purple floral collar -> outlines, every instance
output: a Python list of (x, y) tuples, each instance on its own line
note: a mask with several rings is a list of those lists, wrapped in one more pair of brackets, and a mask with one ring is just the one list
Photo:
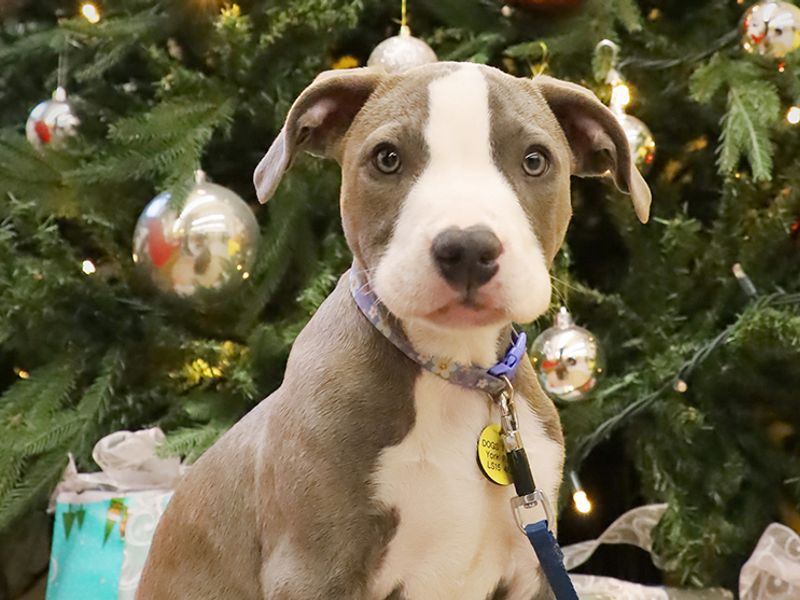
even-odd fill
[(410, 359), (422, 367), (449, 382), (470, 389), (484, 391), (495, 397), (507, 388), (503, 378), (513, 379), (517, 369), (526, 351), (527, 338), (525, 332), (512, 332), (511, 344), (502, 360), (487, 370), (474, 365), (463, 365), (450, 359), (425, 355), (417, 352), (403, 332), (397, 320), (379, 300), (366, 281), (361, 279), (353, 267), (350, 272), (350, 281), (351, 293), (360, 310), (379, 332)]

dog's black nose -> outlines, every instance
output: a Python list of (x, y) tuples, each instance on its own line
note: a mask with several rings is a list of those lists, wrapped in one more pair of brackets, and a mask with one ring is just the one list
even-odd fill
[(434, 238), (431, 249), (433, 258), (439, 272), (453, 289), (469, 292), (489, 282), (499, 269), (497, 259), (502, 251), (502, 244), (495, 234), (486, 226), (474, 226), (466, 229), (450, 228), (443, 231)]

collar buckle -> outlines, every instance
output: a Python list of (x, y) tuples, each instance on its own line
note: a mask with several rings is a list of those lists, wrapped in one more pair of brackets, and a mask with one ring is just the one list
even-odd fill
[(505, 377), (509, 379), (513, 379), (516, 371), (525, 354), (527, 345), (527, 336), (525, 332), (516, 333), (512, 331), (512, 343), (505, 355), (500, 361), (488, 370), (489, 374), (496, 377), (501, 378)]

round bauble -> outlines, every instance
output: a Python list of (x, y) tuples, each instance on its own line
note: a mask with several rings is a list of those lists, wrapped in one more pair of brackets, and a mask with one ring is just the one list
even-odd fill
[(656, 145), (655, 140), (650, 130), (645, 123), (636, 117), (627, 114), (623, 112), (614, 112), (626, 135), (634, 163), (640, 172), (646, 172), (650, 167), (655, 159)]
[(741, 43), (744, 49), (749, 52), (774, 58), (781, 58), (791, 51), (800, 48), (800, 8), (788, 2), (768, 0), (757, 3), (746, 12), (742, 22), (744, 33)]
[(565, 308), (561, 308), (554, 325), (540, 334), (533, 343), (530, 357), (541, 385), (545, 392), (552, 397), (566, 401), (580, 400), (595, 386), (604, 366), (602, 349), (597, 339), (591, 332), (574, 324), (569, 313)]
[(67, 98), (65, 89), (60, 87), (54, 93), (52, 99), (46, 100), (38, 104), (31, 112), (26, 123), (26, 138), (37, 148), (50, 147), (56, 149), (63, 147), (67, 139), (76, 133), (76, 129), (80, 122)]
[(234, 290), (248, 277), (255, 259), (259, 236), (258, 224), (251, 210), (241, 197), (225, 187), (205, 181), (201, 175), (185, 200), (176, 207), (169, 192), (160, 193), (145, 208), (136, 225), (133, 244), (133, 259), (139, 269), (162, 291), (173, 296), (211, 303)]
[(377, 45), (370, 55), (367, 66), (382, 68), (390, 73), (399, 73), (415, 67), (438, 61), (436, 54), (424, 41), (411, 35), (410, 29), (406, 26), (402, 26), (399, 35), (388, 38)]

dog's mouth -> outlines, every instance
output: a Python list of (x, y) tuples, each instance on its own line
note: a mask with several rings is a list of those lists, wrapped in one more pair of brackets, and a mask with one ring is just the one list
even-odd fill
[(494, 303), (488, 295), (475, 292), (463, 294), (430, 312), (424, 316), (425, 319), (438, 325), (450, 327), (474, 327), (491, 325), (506, 320), (506, 309)]

